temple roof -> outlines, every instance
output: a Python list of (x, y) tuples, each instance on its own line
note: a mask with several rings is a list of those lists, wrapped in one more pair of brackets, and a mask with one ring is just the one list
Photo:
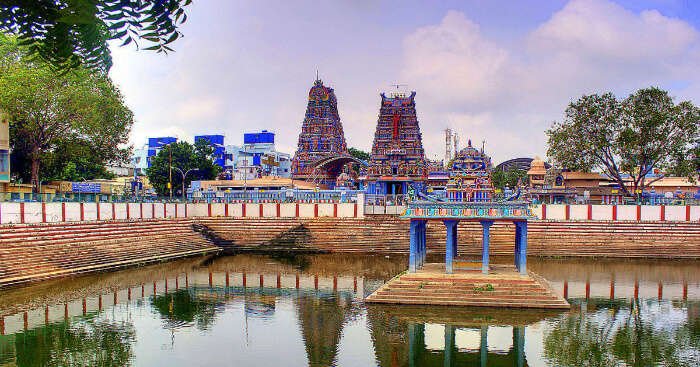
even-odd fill
[(546, 174), (545, 162), (538, 156), (536, 156), (533, 160), (530, 165), (530, 168), (527, 173), (529, 175), (542, 175)]

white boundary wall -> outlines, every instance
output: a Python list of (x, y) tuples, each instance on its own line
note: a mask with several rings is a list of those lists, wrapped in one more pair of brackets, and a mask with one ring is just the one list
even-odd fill
[[(310, 218), (318, 217), (361, 218), (366, 214), (381, 215), (400, 215), (406, 208), (395, 206), (367, 206), (350, 203), (234, 203), (227, 204), (217, 203), (190, 203), (186, 204), (140, 203), (24, 203), (1, 202), (0, 207), (0, 224), (89, 221), (98, 220), (98, 204), (100, 220), (147, 219), (155, 218), (214, 217), (247, 217), (252, 218), (261, 217)], [(669, 206), (605, 205), (531, 205), (532, 213), (539, 219), (581, 221), (591, 220), (602, 221), (658, 221), (681, 222), (700, 222), (700, 206)]]
[(602, 221), (651, 221), (655, 222), (659, 221), (680, 222), (700, 222), (700, 205), (670, 205), (666, 206), (662, 205), (651, 206), (647, 205), (561, 205), (540, 204), (531, 206), (532, 213), (537, 219), (556, 220), (583, 221), (587, 220)]

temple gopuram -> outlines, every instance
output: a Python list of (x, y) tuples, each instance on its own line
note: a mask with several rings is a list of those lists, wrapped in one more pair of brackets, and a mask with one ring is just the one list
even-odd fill
[(401, 94), (393, 94), (388, 98), (382, 92), (380, 110), (369, 163), (364, 176), (368, 194), (407, 194), (411, 185), (416, 192), (422, 191), (427, 174), (421, 133), (416, 115), (415, 100), (415, 91), (408, 96)]
[(449, 180), (446, 186), (446, 196), (449, 201), (464, 202), (479, 202), (492, 201), (494, 190), (491, 180), (491, 173), (493, 166), (490, 157), (485, 154), (484, 150), (478, 150), (472, 146), (470, 139), (467, 147), (459, 151), (452, 160), (449, 165)]
[(316, 79), (308, 94), (308, 103), (306, 111), (298, 141), (298, 148), (291, 163), (292, 179), (312, 182), (320, 186), (331, 188), (335, 186), (336, 180), (343, 171), (344, 165), (354, 162), (348, 152), (343, 130), (337, 107), (337, 100), (333, 89), (325, 86), (320, 79)]

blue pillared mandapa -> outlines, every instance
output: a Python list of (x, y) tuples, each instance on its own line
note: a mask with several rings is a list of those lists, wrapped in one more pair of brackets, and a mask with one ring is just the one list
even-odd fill
[(517, 202), (448, 202), (414, 201), (409, 203), (402, 218), (410, 218), (410, 243), (409, 272), (415, 272), (421, 268), (425, 262), (428, 247), (426, 242), (427, 226), (427, 220), (442, 220), (446, 228), (445, 268), (447, 273), (451, 273), (462, 264), (467, 263), (458, 261), (457, 230), (460, 221), (479, 221), (482, 227), (482, 257), (480, 267), (484, 275), (489, 273), (489, 264), (490, 227), (497, 221), (506, 221), (513, 222), (515, 226), (514, 263), (518, 271), (523, 275), (527, 274), (526, 266), (527, 248), (527, 222), (534, 217), (527, 203)]

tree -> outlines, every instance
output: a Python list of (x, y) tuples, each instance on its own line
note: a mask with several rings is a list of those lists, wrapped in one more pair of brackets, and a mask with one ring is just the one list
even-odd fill
[[(356, 148), (351, 147), (348, 149), (348, 153), (355, 158), (360, 160), (364, 162), (368, 162), (370, 158), (370, 154), (366, 152)], [(360, 174), (360, 172), (361, 168), (359, 164), (350, 164), (350, 167), (355, 176)]]
[(13, 344), (4, 343), (14, 349), (15, 359), (11, 364), (21, 366), (112, 366), (119, 367), (131, 365), (134, 359), (134, 346), (136, 342), (136, 329), (131, 321), (117, 321), (105, 320), (99, 317), (87, 316), (67, 322), (60, 322), (50, 323), (32, 330), (19, 333), (10, 338), (3, 336)]
[(352, 156), (360, 160), (367, 162), (370, 158), (370, 154), (361, 150), (352, 147), (348, 149), (348, 153)]
[(548, 155), (559, 166), (573, 170), (590, 171), (598, 169), (615, 181), (626, 195), (630, 195), (629, 185), (634, 193), (664, 176), (647, 181), (645, 176), (655, 169), (691, 177), (697, 174), (697, 170), (693, 171), (691, 162), (693, 145), (699, 137), (700, 109), (687, 100), (676, 105), (666, 91), (654, 87), (639, 90), (622, 101), (610, 93), (586, 95), (569, 105), (563, 121), (554, 123), (551, 129), (547, 130), (548, 140)]
[(514, 167), (506, 171), (504, 170), (497, 169), (493, 171), (491, 176), (494, 187), (501, 189), (503, 189), (507, 186), (514, 189), (517, 185), (520, 179), (522, 183), (527, 182), (527, 172), (523, 170)]
[[(159, 195), (168, 195), (170, 191), (168, 185), (170, 178), (170, 162), (172, 153), (172, 166), (178, 168), (184, 172), (193, 169), (197, 169), (186, 176), (185, 187), (189, 186), (192, 180), (208, 180), (215, 179), (221, 170), (221, 167), (215, 165), (212, 158), (213, 148), (208, 144), (206, 140), (198, 140), (194, 145), (183, 141), (170, 144), (162, 148), (152, 160), (150, 168), (146, 171), (149, 181)], [(174, 167), (172, 171), (172, 189), (182, 189), (182, 176)]]
[(133, 114), (125, 104), (119, 91), (106, 76), (80, 67), (65, 73), (60, 74), (43, 61), (32, 59), (24, 48), (13, 38), (0, 35), (0, 108), (9, 116), (12, 152), (15, 161), (25, 159), (14, 167), (28, 167), (28, 176), (34, 187), (34, 192), (38, 192), (42, 162), (49, 161), (50, 156), (64, 154), (67, 148), (83, 147), (74, 156), (88, 155), (93, 163), (103, 166), (107, 162), (116, 163), (126, 161), (130, 149), (122, 147), (128, 142), (128, 135), (133, 122)]
[(128, 0), (17, 0), (0, 2), (0, 31), (17, 35), (23, 45), (27, 45), (33, 54), (38, 55), (55, 67), (64, 70), (75, 68), (81, 65), (106, 72), (113, 65), (107, 41), (120, 39), (122, 46), (133, 43), (139, 48), (138, 42), (142, 42), (143, 49), (161, 52), (173, 51), (169, 45), (182, 35), (177, 28), (187, 19), (184, 9), (192, 0), (160, 0), (156, 1)]

